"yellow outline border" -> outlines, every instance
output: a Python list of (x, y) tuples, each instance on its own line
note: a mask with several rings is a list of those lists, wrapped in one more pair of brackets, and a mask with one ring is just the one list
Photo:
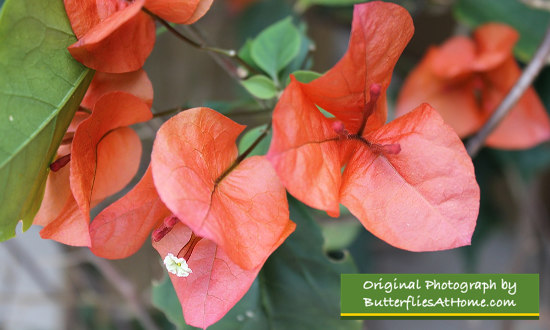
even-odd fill
[(538, 313), (341, 313), (340, 316), (350, 317), (355, 316), (420, 316), (424, 317), (424, 316), (428, 317), (435, 316), (519, 316), (538, 317), (541, 315)]

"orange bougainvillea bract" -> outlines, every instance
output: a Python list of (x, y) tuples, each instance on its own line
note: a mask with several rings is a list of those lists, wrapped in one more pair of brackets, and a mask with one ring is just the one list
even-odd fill
[[(119, 191), (126, 186), (137, 172), (141, 155), (141, 142), (137, 134), (127, 126), (150, 119), (152, 115), (149, 109), (153, 96), (152, 86), (145, 72), (140, 71), (123, 74), (113, 74), (97, 73), (82, 103), (83, 108), (77, 112), (58, 151), (58, 159), (52, 165), (52, 170), (48, 178), (44, 200), (33, 224), (44, 226), (40, 233), (42, 237), (52, 239), (69, 245), (90, 246), (89, 223), (89, 210), (105, 198)], [(128, 93), (136, 92), (139, 97)]]
[[(479, 188), (476, 182), (472, 163), (456, 133), (446, 125), (434, 109), (426, 104), (420, 105), (410, 113), (386, 125), (386, 104), (385, 95), (394, 65), (413, 33), (412, 18), (402, 7), (390, 3), (371, 2), (355, 6), (349, 47), (343, 58), (323, 76), (307, 84), (300, 83), (294, 78), (285, 90), (273, 113), (273, 139), (267, 156), (289, 192), (306, 204), (338, 216), (340, 203), (344, 204), (372, 233), (394, 246), (414, 251), (441, 250), (469, 244), (474, 229), (479, 207)], [(335, 118), (328, 118), (319, 111), (318, 106), (331, 113)]]
[[(518, 38), (517, 32), (506, 24), (490, 23), (482, 26), (476, 30), (472, 39), (462, 36), (453, 37), (441, 46), (431, 48), (418, 66), (407, 78), (400, 93), (397, 104), (397, 116), (407, 113), (413, 105), (423, 102), (429, 103), (437, 109), (447, 123), (452, 126), (461, 137), (465, 137), (479, 130), (519, 78), (521, 71), (513, 56), (513, 47)], [(511, 111), (488, 138), (486, 144), (491, 147), (507, 149), (522, 149), (532, 147), (550, 138), (550, 121), (545, 109), (532, 86), (525, 93)]]
[(295, 224), (289, 220), (288, 206), (285, 190), (273, 169), (265, 157), (255, 156), (240, 160), (235, 142), (244, 127), (208, 108), (196, 108), (185, 111), (167, 121), (158, 132), (153, 149), (151, 167), (136, 187), (121, 199), (105, 209), (95, 218), (91, 225), (92, 251), (97, 255), (108, 258), (124, 258), (137, 250), (153, 230), (153, 245), (163, 257), (170, 253), (186, 260), (193, 274), (188, 277), (178, 277), (172, 273), (171, 278), (180, 300), (187, 323), (204, 328), (220, 319), (246, 292), (267, 258), (286, 238), (294, 230)]
[(155, 42), (155, 28), (154, 19), (141, 9), (146, 8), (156, 15), (168, 21), (180, 24), (192, 24), (203, 16), (208, 10), (214, 0), (137, 0), (133, 1), (119, 0), (64, 0), (66, 11), (78, 41), (69, 47), (69, 51), (75, 59), (87, 66), (98, 71), (113, 73), (120, 73), (134, 71), (142, 67), (146, 59), (152, 50)]

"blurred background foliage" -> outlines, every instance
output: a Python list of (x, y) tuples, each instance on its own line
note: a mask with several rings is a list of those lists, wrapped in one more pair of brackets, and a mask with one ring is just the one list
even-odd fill
[[(213, 329), (389, 329), (393, 328), (424, 329), (549, 329), (550, 321), (368, 321), (363, 323), (339, 320), (339, 273), (417, 273), (507, 273), (541, 273), (541, 315), (549, 313), (550, 209), (550, 143), (546, 142), (530, 150), (506, 151), (485, 148), (474, 160), (478, 182), (481, 188), (481, 207), (472, 245), (451, 251), (413, 253), (393, 248), (370, 234), (344, 208), (340, 219), (333, 219), (290, 198), (291, 217), (298, 225), (296, 232), (271, 256), (246, 296)], [(321, 73), (333, 66), (346, 50), (351, 21), (354, 0), (217, 0), (208, 14), (187, 31), (202, 36), (210, 45), (238, 50), (251, 66), (266, 71), (265, 78), (257, 78), (244, 84), (238, 84), (219, 68), (209, 56), (180, 42), (168, 33), (159, 33), (156, 46), (145, 67), (153, 83), (155, 92), (154, 111), (183, 107), (209, 106), (248, 126), (239, 143), (240, 150), (246, 149), (265, 127), (275, 102), (269, 98), (279, 93), (288, 81), (288, 75), (297, 70), (310, 70)], [(148, 243), (140, 252), (126, 260), (103, 262), (78, 248), (60, 247), (63, 260), (63, 281), (53, 289), (54, 295), (50, 302), (60, 305), (64, 312), (63, 327), (70, 329), (186, 329), (179, 304), (158, 257)], [(388, 94), (390, 117), (395, 98), (405, 77), (419, 61), (429, 46), (439, 44), (454, 34), (466, 34), (480, 24), (496, 20), (512, 25), (522, 35), (513, 52), (523, 66), (534, 53), (550, 20), (550, 13), (542, 7), (550, 1), (512, 0), (405, 0), (395, 1), (409, 10), (414, 20), (416, 33), (396, 66)], [(259, 63), (254, 54), (254, 43), (261, 43), (267, 32), (267, 39), (284, 38), (280, 41), (294, 46), (287, 59), (276, 58), (277, 63)], [(146, 169), (154, 135), (163, 120), (158, 119), (136, 127), (144, 142), (144, 154), (140, 174)], [(550, 68), (545, 68), (535, 82), (535, 87), (546, 107), (550, 110)], [(14, 260), (29, 257), (16, 246), (26, 238), (20, 235), (7, 248)], [(285, 26), (272, 36), (265, 29), (277, 22)], [(0, 313), (0, 328), (10, 328), (7, 313)], [(269, 145), (266, 140), (256, 148), (254, 154), (264, 154)], [(312, 72), (297, 74), (300, 80), (315, 77)], [(94, 212), (120, 197), (123, 192), (108, 200)], [(24, 273), (30, 271), (24, 262), (18, 265)], [(3, 304), (0, 311), (10, 310)], [(278, 70), (268, 70), (274, 64)], [(260, 99), (256, 101), (248, 92)]]

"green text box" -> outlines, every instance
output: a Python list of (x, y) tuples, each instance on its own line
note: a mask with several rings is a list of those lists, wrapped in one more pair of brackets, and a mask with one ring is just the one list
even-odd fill
[(539, 319), (539, 274), (341, 274), (341, 318), (346, 319)]

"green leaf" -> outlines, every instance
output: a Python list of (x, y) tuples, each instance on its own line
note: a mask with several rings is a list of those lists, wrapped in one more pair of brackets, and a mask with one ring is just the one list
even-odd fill
[(238, 52), (238, 56), (245, 62), (250, 66), (258, 70), (261, 70), (258, 66), (254, 61), (252, 57), (251, 52), (253, 41), (252, 39), (247, 39), (246, 41)]
[(173, 286), (168, 275), (165, 274), (163, 281), (159, 283), (153, 283), (152, 296), (152, 304), (162, 310), (168, 319), (180, 329), (194, 329), (194, 327), (188, 326), (185, 324), (181, 307)]
[[(250, 130), (243, 135), (239, 142), (239, 152), (241, 154), (251, 146), (256, 140), (265, 130), (267, 125), (261, 125)], [(267, 135), (254, 149), (248, 156), (261, 155), (265, 155), (269, 148), (272, 136), (271, 130)]]
[(361, 223), (354, 218), (353, 221), (347, 221), (332, 219), (322, 223), (323, 235), (325, 239), (324, 249), (328, 251), (340, 250), (349, 247), (363, 229)]
[[(265, 313), (262, 311), (260, 287), (258, 279), (256, 279), (247, 293), (219, 322), (207, 328), (214, 330), (218, 329), (222, 330), (229, 329), (247, 330), (264, 329), (268, 323)], [(168, 319), (179, 329), (183, 330), (192, 329), (199, 329), (186, 324), (183, 317), (181, 306), (169, 277), (166, 275), (161, 283), (153, 285), (152, 299), (153, 305), (163, 311)]]
[(84, 94), (93, 74), (71, 57), (66, 48), (76, 41), (65, 13), (62, 0), (7, 0), (0, 14), (0, 179), (2, 185), (0, 192), (0, 240), (5, 240), (14, 236), (17, 222), (22, 219), (24, 231), (29, 228), (40, 205), (50, 164), (66, 130)]
[[(298, 81), (304, 83), (308, 83), (322, 76), (322, 74), (312, 71), (304, 70), (300, 70), (292, 73)], [(288, 84), (290, 81), (289, 79)]]
[(286, 66), (298, 55), (300, 48), (300, 34), (297, 28), (293, 25), (290, 16), (270, 26), (259, 34), (257, 38), (253, 41), (251, 48), (251, 57), (258, 66), (272, 77), (277, 83), (278, 79), (277, 74)]
[(315, 50), (315, 45), (313, 41), (307, 37), (307, 24), (303, 22), (299, 23), (300, 45), (299, 51), (297, 55), (284, 69), (281, 73), (282, 81), (286, 81), (291, 73), (296, 72), (299, 70), (305, 70), (309, 69), (313, 65), (313, 61), (311, 57), (309, 57), (311, 51)]
[(256, 75), (246, 80), (241, 82), (244, 87), (246, 88), (249, 93), (256, 97), (260, 99), (270, 99), (274, 98), (277, 94), (277, 89), (273, 81), (267, 77), (263, 75)]
[[(344, 258), (339, 261), (333, 261), (326, 256), (323, 250), (323, 240), (320, 230), (303, 205), (291, 198), (289, 202), (291, 217), (297, 224), (296, 230), (274, 254), (267, 261), (256, 280), (247, 293), (223, 319), (208, 329), (221, 329), (233, 330), (251, 329), (361, 329), (361, 321), (344, 321), (339, 319), (340, 300), (340, 274), (358, 272), (348, 252), (343, 254)], [(169, 281), (153, 288), (153, 302), (181, 329), (193, 329), (184, 324), (179, 303)]]
[(473, 28), (484, 23), (494, 21), (508, 24), (515, 28), (520, 34), (520, 38), (514, 49), (516, 56), (522, 61), (526, 62), (530, 60), (544, 36), (547, 25), (550, 20), (550, 13), (531, 8), (517, 0), (460, 0), (455, 4), (454, 13), (457, 19)]

